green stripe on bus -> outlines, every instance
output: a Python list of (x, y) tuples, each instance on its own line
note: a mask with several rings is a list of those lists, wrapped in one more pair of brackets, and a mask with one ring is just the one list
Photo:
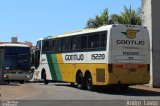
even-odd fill
[(56, 73), (57, 79), (57, 80), (62, 81), (62, 77), (59, 66), (57, 60), (56, 55), (54, 54), (52, 54), (52, 60), (54, 64), (54, 68)]
[(50, 70), (52, 78), (52, 80), (57, 80), (61, 81), (62, 79), (62, 78), (59, 67), (57, 61), (56, 55), (54, 54), (50, 55), (52, 54), (47, 54), (47, 58), (49, 65)]
[(49, 54), (46, 55), (47, 58), (50, 71), (51, 72), (52, 80), (57, 80), (56, 71), (55, 73), (54, 65), (52, 61), (52, 56)]

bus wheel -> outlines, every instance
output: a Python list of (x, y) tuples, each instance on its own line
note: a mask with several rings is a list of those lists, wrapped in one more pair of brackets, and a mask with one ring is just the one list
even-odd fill
[(20, 84), (24, 84), (24, 80), (22, 80), (21, 79)]
[(74, 85), (76, 84), (72, 82), (70, 83), (72, 87), (76, 86)]
[(87, 90), (92, 91), (93, 89), (92, 78), (91, 74), (88, 74), (85, 78), (85, 86)]
[(78, 73), (76, 77), (77, 88), (80, 89), (84, 89), (84, 82), (82, 73)]
[(43, 73), (44, 77), (43, 75), (44, 83), (44, 84), (48, 84), (48, 81), (46, 77), (46, 72)]
[(6, 84), (10, 84), (10, 81), (5, 81)]
[(123, 90), (128, 90), (129, 89), (129, 85), (123, 85), (119, 87)]

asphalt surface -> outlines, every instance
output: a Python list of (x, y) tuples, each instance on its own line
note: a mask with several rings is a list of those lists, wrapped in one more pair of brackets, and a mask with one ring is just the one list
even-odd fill
[[(2, 106), (6, 106), (7, 103), (10, 104), (17, 106), (52, 106), (54, 103), (54, 106), (58, 105), (59, 106), (72, 106), (74, 105), (79, 106), (83, 106), (87, 105), (92, 106), (102, 105), (105, 104), (105, 106), (117, 106), (117, 105), (121, 106), (125, 106), (132, 105), (132, 103), (140, 103), (140, 105), (139, 106), (143, 105), (141, 106), (147, 105), (148, 101), (155, 105), (153, 106), (160, 106), (160, 89), (154, 89), (149, 87), (143, 86), (132, 86), (127, 90), (118, 90), (106, 88), (99, 88), (93, 91), (80, 90), (75, 87), (70, 86), (70, 84), (66, 83), (51, 83), (47, 85), (45, 85), (42, 83), (26, 83), (22, 85), (21, 84), (11, 83), (13, 84), (6, 85), (2, 85), (0, 86), (0, 90), (1, 98), (0, 96)], [(134, 102), (137, 101), (139, 102)]]

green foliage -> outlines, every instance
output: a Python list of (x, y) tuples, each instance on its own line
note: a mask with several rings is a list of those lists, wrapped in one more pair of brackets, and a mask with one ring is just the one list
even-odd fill
[(104, 25), (113, 24), (126, 24), (137, 25), (141, 25), (141, 9), (139, 8), (136, 10), (132, 9), (130, 5), (130, 8), (128, 8), (125, 6), (124, 5), (124, 9), (119, 16), (119, 14), (113, 14), (110, 16), (109, 17), (109, 13), (108, 9), (105, 9), (100, 16), (98, 15), (97, 14), (95, 18), (90, 18), (87, 22), (87, 26), (85, 27), (90, 28), (96, 28)]
[(95, 28), (108, 24), (110, 24), (109, 14), (108, 9), (105, 9), (101, 15), (100, 16), (98, 15), (97, 14), (95, 18), (90, 18), (87, 22), (87, 28)]

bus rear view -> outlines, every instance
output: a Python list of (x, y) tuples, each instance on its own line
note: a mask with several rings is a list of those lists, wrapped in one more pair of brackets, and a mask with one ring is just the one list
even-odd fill
[(150, 77), (150, 48), (149, 35), (148, 30), (144, 27), (140, 26), (128, 25), (113, 25), (113, 27), (111, 28), (109, 41), (110, 45), (108, 49), (109, 53), (109, 69), (108, 84), (113, 84), (128, 85), (141, 84), (145, 84), (149, 83)]

